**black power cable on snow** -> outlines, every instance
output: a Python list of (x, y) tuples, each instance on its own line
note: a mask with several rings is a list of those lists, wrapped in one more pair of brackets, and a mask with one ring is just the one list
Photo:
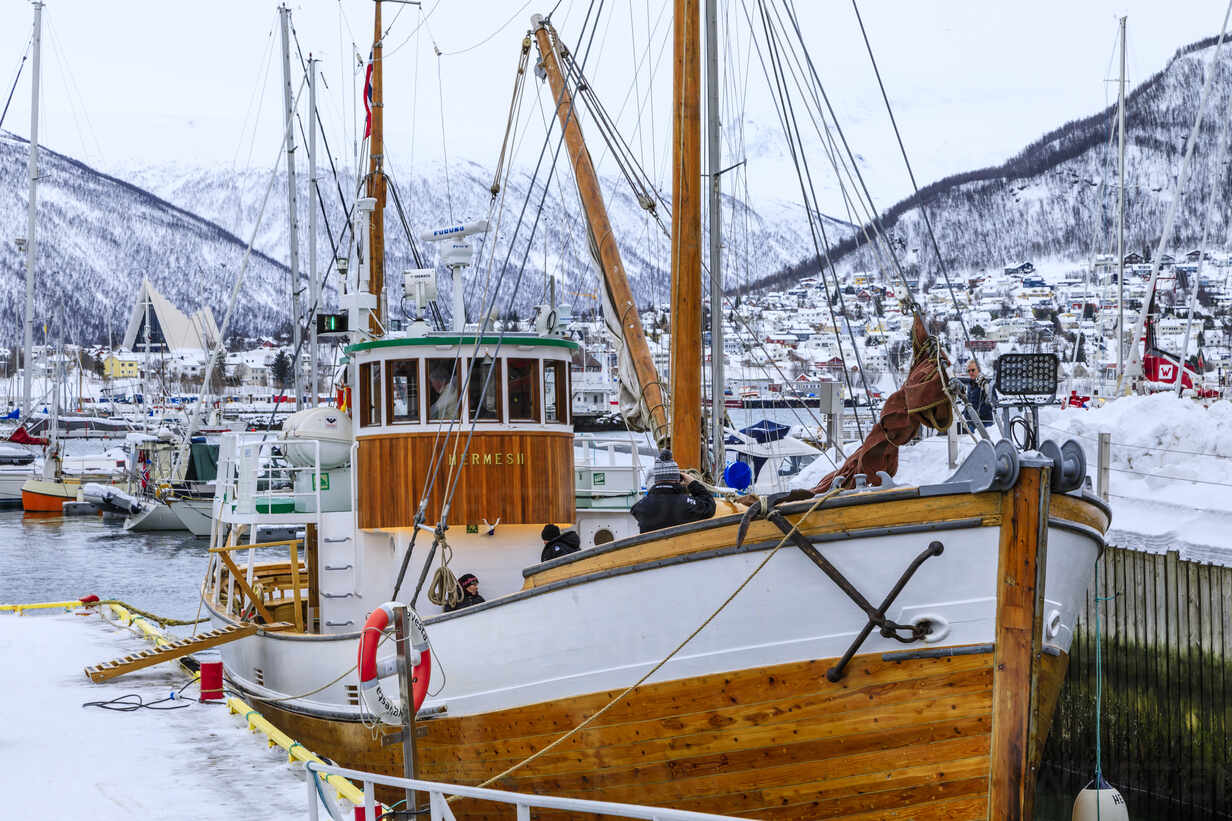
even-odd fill
[[(180, 698), (180, 694), (197, 682), (193, 680), (164, 698), (145, 703), (140, 694), (132, 693), (109, 700), (84, 702), (81, 707), (95, 707), (116, 712), (132, 712), (142, 709), (161, 710), (159, 711), (182, 709), (192, 705), (192, 701)], [(170, 706), (157, 706), (172, 701), (180, 702)]]

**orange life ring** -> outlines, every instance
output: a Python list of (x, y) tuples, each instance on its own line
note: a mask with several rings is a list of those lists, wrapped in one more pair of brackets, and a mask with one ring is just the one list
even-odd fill
[[(399, 602), (386, 602), (373, 611), (364, 625), (358, 650), (358, 667), (361, 697), (366, 708), (384, 723), (401, 726), (404, 720), (401, 704), (388, 698), (380, 688), (380, 679), (397, 673), (397, 655), (378, 659), (376, 655), (383, 631), (389, 627), (394, 617), (394, 608)], [(418, 660), (414, 663), (412, 673), (412, 709), (417, 712), (426, 698), (431, 674), (431, 655), (425, 627), (419, 615), (412, 609), (408, 608), (411, 620), (410, 653), (418, 653)]]

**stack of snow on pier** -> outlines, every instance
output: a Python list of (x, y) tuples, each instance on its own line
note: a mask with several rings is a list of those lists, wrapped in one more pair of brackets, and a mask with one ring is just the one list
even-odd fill
[[(1155, 552), (1178, 551), (1184, 559), (1232, 565), (1232, 402), (1195, 400), (1167, 394), (1125, 397), (1094, 408), (1040, 409), (1041, 437), (1061, 443), (1070, 438), (1077, 440), (1086, 452), (1092, 488), (1096, 487), (1098, 464), (1098, 434), (1110, 433), (1110, 505), (1114, 514), (1108, 544)], [(946, 436), (928, 437), (900, 449), (896, 483), (918, 485), (943, 482), (953, 471), (949, 468)], [(792, 481), (794, 487), (811, 487), (834, 467), (832, 460), (819, 458)], [(966, 457), (974, 443), (970, 435), (959, 436), (959, 462)], [(988, 429), (994, 439), (1001, 438), (995, 426)]]
[(1055, 439), (1076, 438), (1088, 454), (1088, 472), (1094, 482), (1097, 466), (1099, 433), (1110, 433), (1110, 499), (1114, 515), (1110, 544), (1152, 551), (1178, 550), (1184, 558), (1232, 565), (1232, 402), (1195, 400), (1168, 394), (1124, 397), (1094, 409), (1047, 410), (1041, 414), (1042, 435)]

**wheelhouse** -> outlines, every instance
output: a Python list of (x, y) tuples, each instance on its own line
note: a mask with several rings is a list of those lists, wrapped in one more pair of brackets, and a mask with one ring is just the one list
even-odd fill
[(573, 438), (570, 411), (569, 361), (578, 344), (568, 339), (521, 334), (490, 336), (431, 334), (419, 337), (374, 340), (350, 346), (355, 426), (358, 524), (361, 528), (411, 527), (420, 497), (428, 486), (427, 521), (435, 521), (455, 479), (449, 519), (472, 527), (485, 523), (530, 524), (574, 519)]

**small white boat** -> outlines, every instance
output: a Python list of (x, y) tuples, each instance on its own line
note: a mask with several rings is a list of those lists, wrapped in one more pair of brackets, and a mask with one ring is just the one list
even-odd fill
[(199, 498), (180, 496), (175, 496), (167, 500), (168, 505), (184, 527), (196, 537), (209, 537), (211, 533), (213, 497)]
[(127, 517), (124, 522), (124, 530), (132, 532), (184, 530), (185, 526), (167, 503), (160, 500), (148, 499), (142, 501), (140, 511)]
[(40, 470), (35, 463), (35, 454), (15, 444), (0, 443), (0, 505), (20, 504), (22, 496), (21, 491), (24, 484), (39, 474)]

